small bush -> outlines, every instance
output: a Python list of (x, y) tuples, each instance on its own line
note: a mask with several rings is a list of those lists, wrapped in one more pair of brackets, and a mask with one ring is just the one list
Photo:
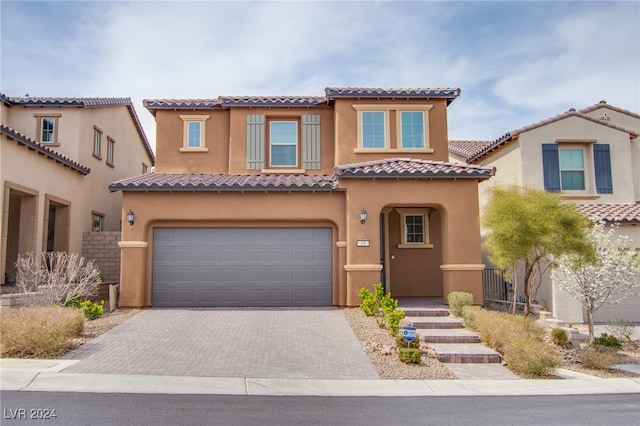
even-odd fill
[(70, 339), (79, 335), (84, 330), (84, 318), (82, 312), (78, 309), (55, 306), (53, 307), (33, 307), (14, 309), (3, 312), (0, 324), (0, 353), (2, 357), (43, 358), (54, 358), (62, 353), (69, 347)]
[(451, 292), (448, 296), (448, 301), (449, 307), (451, 314), (457, 317), (462, 316), (462, 308), (465, 306), (469, 306), (473, 305), (473, 295), (469, 293), (463, 292)]
[(606, 328), (609, 334), (614, 336), (622, 342), (626, 342), (635, 345), (632, 338), (636, 325), (632, 322), (625, 320), (616, 320), (609, 323)]
[(517, 374), (527, 377), (544, 377), (551, 376), (555, 368), (559, 363), (557, 354), (553, 347), (543, 342), (532, 339), (527, 339), (522, 341), (509, 343), (505, 348), (504, 358), (510, 370)]
[(401, 320), (405, 318), (405, 312), (398, 310), (394, 310), (387, 315), (387, 324), (389, 332), (392, 336), (396, 336), (398, 333)]
[(420, 364), (422, 360), (421, 359), (421, 354), (419, 350), (414, 348), (399, 348), (399, 359), (403, 362), (409, 364)]
[(583, 366), (587, 368), (599, 370), (606, 370), (613, 363), (615, 355), (615, 351), (605, 350), (599, 350), (592, 348), (580, 352), (580, 356), (581, 360)]
[(566, 346), (569, 340), (567, 332), (564, 329), (560, 328), (555, 328), (551, 331), (550, 338), (552, 343), (559, 346)]
[(403, 338), (402, 335), (397, 335), (396, 338), (396, 346), (399, 348), (407, 348), (420, 349), (420, 341), (417, 337), (416, 339), (412, 341), (408, 341)]
[(599, 337), (594, 338), (591, 344), (594, 349), (601, 350), (618, 350), (622, 349), (622, 345), (620, 341), (617, 337), (604, 333)]
[(475, 317), (478, 311), (482, 309), (478, 306), (462, 306), (462, 316), (465, 326), (470, 329), (476, 331), (477, 327), (475, 321)]
[(372, 316), (377, 313), (378, 309), (378, 304), (376, 295), (364, 287), (360, 289), (359, 295), (362, 301), (360, 308), (367, 316)]
[(104, 299), (99, 303), (95, 303), (89, 300), (84, 300), (86, 301), (81, 302), (79, 307), (81, 308), (85, 317), (89, 320), (94, 320), (98, 318), (103, 315), (104, 311)]

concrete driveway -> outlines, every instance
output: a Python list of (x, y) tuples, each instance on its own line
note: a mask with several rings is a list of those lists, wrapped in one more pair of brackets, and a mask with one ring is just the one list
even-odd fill
[(340, 310), (336, 308), (201, 308), (197, 309), (152, 309), (146, 310), (63, 357), (80, 361), (65, 369), (64, 373), (128, 374), (215, 377), (333, 379), (378, 379), (377, 373)]

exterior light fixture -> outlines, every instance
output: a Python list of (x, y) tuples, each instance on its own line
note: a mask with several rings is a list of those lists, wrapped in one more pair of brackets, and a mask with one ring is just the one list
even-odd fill
[(360, 218), (361, 224), (365, 224), (366, 220), (368, 215), (366, 210), (363, 208), (360, 212)]
[(134, 214), (132, 210), (130, 209), (127, 214), (127, 219), (130, 225), (133, 225), (134, 223)]

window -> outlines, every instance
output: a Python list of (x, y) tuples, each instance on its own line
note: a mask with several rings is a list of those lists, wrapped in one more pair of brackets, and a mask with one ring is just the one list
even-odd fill
[(180, 115), (180, 117), (183, 121), (183, 145), (180, 151), (183, 152), (207, 152), (208, 150), (205, 146), (205, 122), (209, 119), (210, 115)]
[(269, 148), (270, 166), (275, 167), (296, 167), (298, 163), (298, 123), (295, 121), (271, 121), (270, 124), (269, 142), (270, 146)]
[(429, 243), (429, 209), (425, 208), (397, 208), (396, 210), (400, 215), (400, 232), (401, 238), (398, 248), (431, 248), (434, 246)]
[(585, 190), (584, 158), (582, 149), (559, 149), (559, 160), (561, 183), (561, 190)]
[(101, 147), (102, 131), (96, 127), (94, 127), (93, 151), (93, 156), (99, 159), (101, 159)]
[(92, 212), (92, 232), (100, 232), (103, 230), (104, 214), (96, 212)]
[(142, 163), (142, 174), (146, 174), (148, 171), (148, 165), (144, 163)]
[(425, 143), (424, 111), (403, 111), (400, 113), (401, 121), (401, 148), (425, 148)]
[(38, 129), (37, 133), (38, 137), (38, 141), (45, 144), (57, 145), (58, 143), (57, 133), (58, 121), (59, 114), (55, 115), (36, 115), (38, 122)]
[(386, 147), (385, 136), (385, 113), (381, 111), (362, 111), (361, 116), (361, 121), (362, 147), (366, 149), (376, 149), (374, 148), (382, 149)]
[(114, 165), (114, 153), (115, 141), (109, 137), (107, 137), (107, 157), (106, 161), (107, 165), (111, 166), (112, 168)]

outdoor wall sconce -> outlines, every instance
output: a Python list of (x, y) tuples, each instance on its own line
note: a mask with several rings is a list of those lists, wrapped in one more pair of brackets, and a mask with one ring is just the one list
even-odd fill
[(134, 223), (134, 214), (131, 208), (127, 214), (127, 219), (130, 225), (133, 225)]
[(363, 208), (360, 212), (360, 218), (361, 224), (365, 224), (366, 220), (368, 215), (366, 210)]

